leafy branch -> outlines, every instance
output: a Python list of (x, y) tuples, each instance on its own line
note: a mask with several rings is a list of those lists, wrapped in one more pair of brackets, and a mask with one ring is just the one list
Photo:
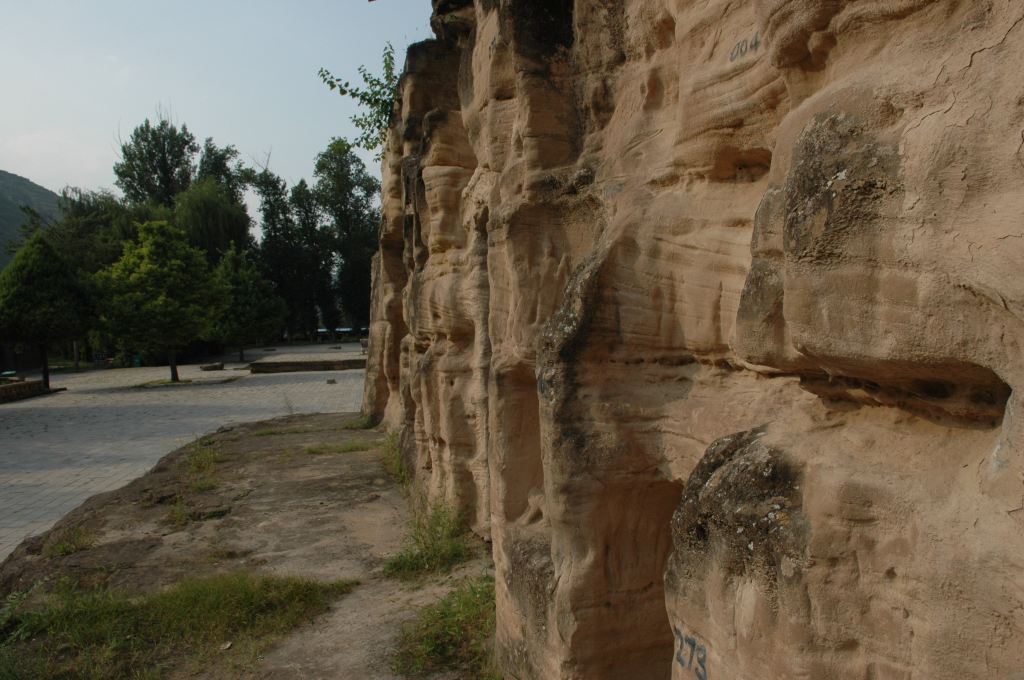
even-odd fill
[(378, 162), (383, 158), (393, 105), (397, 92), (398, 78), (395, 69), (395, 51), (391, 44), (387, 43), (382, 54), (383, 73), (380, 77), (373, 74), (363, 65), (358, 67), (358, 71), (363, 81), (363, 86), (354, 86), (350, 82), (342, 80), (324, 68), (320, 68), (318, 74), (320, 78), (332, 91), (336, 91), (343, 97), (350, 97), (359, 104), (361, 111), (350, 119), (361, 133), (355, 141), (356, 145), (369, 151), (376, 152), (375, 158)]

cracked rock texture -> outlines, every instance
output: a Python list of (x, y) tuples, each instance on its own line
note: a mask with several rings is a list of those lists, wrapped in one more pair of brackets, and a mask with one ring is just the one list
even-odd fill
[(459, 508), (474, 531), (491, 541), (497, 572), (497, 656), (506, 677), (523, 679), (878, 680), (1024, 679), (1024, 416), (1016, 393), (1024, 379), (1024, 4), (1004, 0), (433, 0), (435, 39), (410, 47), (384, 163), (384, 220), (374, 272), (373, 314), (364, 408), (398, 430), (419, 497)]

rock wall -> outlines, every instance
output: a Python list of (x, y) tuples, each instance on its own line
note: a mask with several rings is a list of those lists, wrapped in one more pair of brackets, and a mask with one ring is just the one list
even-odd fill
[(900, 680), (1024, 678), (1024, 417), (1015, 395), (1024, 378), (1024, 5), (1006, 0), (433, 0), (436, 39), (410, 47), (384, 166), (384, 221), (374, 273), (374, 307), (364, 409), (399, 429), (419, 497), (456, 506), (493, 548), (497, 572), (497, 655), (507, 678), (587, 680), (653, 678)]

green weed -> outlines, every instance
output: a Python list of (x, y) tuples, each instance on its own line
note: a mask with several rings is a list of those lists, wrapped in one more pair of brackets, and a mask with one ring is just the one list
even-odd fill
[(213, 652), (229, 641), (235, 649), (263, 645), (327, 610), (329, 603), (353, 589), (354, 582), (321, 583), (303, 579), (238, 573), (185, 580), (162, 592), (135, 598), (119, 592), (106, 590), (83, 591), (64, 583), (41, 602), (31, 607), (19, 603), (5, 627), (0, 630), (0, 678), (118, 680), (161, 677), (183, 663), (224, 659), (226, 655), (213, 656)]
[(42, 553), (44, 557), (50, 558), (69, 555), (91, 548), (96, 543), (96, 538), (92, 532), (82, 526), (74, 526), (57, 533), (49, 538), (43, 548)]
[(364, 430), (371, 429), (377, 425), (376, 419), (368, 415), (361, 415), (356, 419), (343, 424), (342, 429), (349, 430)]
[(403, 578), (410, 578), (426, 573), (446, 571), (471, 557), (472, 552), (466, 531), (458, 514), (449, 508), (443, 506), (439, 506), (417, 515), (412, 522), (406, 541), (407, 545), (401, 552), (387, 561), (384, 571), (387, 575)]
[(438, 602), (422, 609), (415, 620), (403, 629), (392, 665), (394, 670), (403, 675), (421, 675), (442, 671), (461, 670), (471, 677), (483, 680), (502, 680), (494, 665), (493, 645), (495, 625), (495, 595), (493, 578), (486, 576), (460, 584), (458, 588)]
[(400, 432), (394, 431), (388, 433), (384, 439), (382, 447), (383, 465), (386, 472), (393, 480), (406, 489), (410, 486), (412, 479), (401, 450), (400, 441)]
[(211, 491), (218, 488), (218, 484), (216, 480), (210, 477), (200, 477), (193, 479), (190, 483), (190, 487), (193, 492), (200, 493)]
[(274, 436), (298, 433), (299, 431), (280, 428), (268, 428), (266, 429), (257, 430), (252, 433), (253, 436), (258, 437)]
[(213, 472), (217, 463), (221, 460), (221, 455), (218, 449), (212, 444), (204, 444), (194, 447), (188, 456), (187, 461), (189, 472), (194, 475), (200, 475), (209, 474)]
[(188, 507), (180, 498), (169, 510), (165, 520), (170, 525), (181, 528), (187, 525), (191, 520), (191, 512)]
[(190, 487), (194, 492), (200, 493), (216, 489), (218, 485), (214, 475), (217, 464), (222, 458), (220, 451), (211, 439), (205, 437), (196, 442), (186, 459), (187, 469), (187, 475)]
[(353, 441), (340, 444), (306, 446), (305, 452), (312, 455), (333, 454), (367, 451), (375, 446), (376, 442), (358, 441)]

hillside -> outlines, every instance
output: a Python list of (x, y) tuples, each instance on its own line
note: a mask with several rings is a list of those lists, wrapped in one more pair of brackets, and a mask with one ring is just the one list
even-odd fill
[(24, 215), (18, 206), (27, 205), (49, 218), (56, 217), (58, 209), (57, 202), (59, 197), (55, 193), (20, 176), (0, 170), (0, 269), (11, 259), (6, 250), (6, 244), (19, 235), (19, 227), (24, 223)]

